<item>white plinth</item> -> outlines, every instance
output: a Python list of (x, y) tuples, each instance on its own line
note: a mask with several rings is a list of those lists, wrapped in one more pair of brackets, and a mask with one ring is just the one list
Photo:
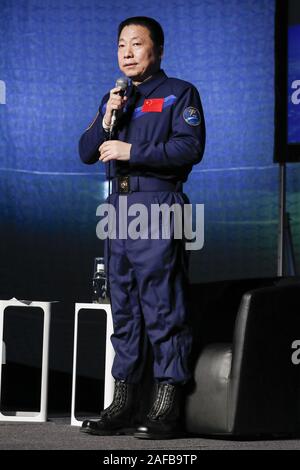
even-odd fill
[(99, 314), (106, 314), (106, 332), (105, 365), (104, 392), (104, 408), (108, 407), (112, 402), (114, 390), (114, 380), (111, 374), (111, 370), (114, 357), (114, 351), (111, 343), (110, 338), (113, 333), (113, 326), (111, 308), (110, 304), (90, 303), (76, 303), (75, 306), (74, 339), (73, 363), (72, 386), (71, 418), (71, 425), (76, 426), (81, 426), (82, 422), (75, 417), (75, 408), (76, 386), (77, 355), (78, 324), (78, 318), (80, 310), (85, 309), (94, 309), (99, 311)]
[[(45, 422), (47, 419), (47, 407), (48, 385), (48, 369), (49, 347), (50, 322), (51, 314), (51, 303), (35, 301), (20, 301), (16, 299), (9, 299), (11, 300), (0, 301), (0, 342), (4, 346), (0, 348), (0, 421), (41, 422)], [(41, 380), (40, 411), (36, 412), (20, 411), (10, 411), (8, 415), (1, 412), (1, 394), (2, 390), (1, 386), (2, 372), (2, 366), (6, 359), (5, 356), (5, 344), (3, 341), (3, 328), (5, 311), (7, 307), (23, 307), (24, 311), (24, 315), (26, 315), (26, 309), (33, 307), (37, 307), (43, 310), (43, 342), (42, 357)]]

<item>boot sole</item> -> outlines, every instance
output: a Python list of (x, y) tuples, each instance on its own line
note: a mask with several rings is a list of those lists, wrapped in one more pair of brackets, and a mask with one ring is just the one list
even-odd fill
[(125, 428), (114, 430), (95, 430), (87, 428), (82, 428), (84, 429), (80, 429), (80, 432), (87, 434), (93, 435), (104, 436), (110, 436), (129, 435), (133, 435), (135, 428)]

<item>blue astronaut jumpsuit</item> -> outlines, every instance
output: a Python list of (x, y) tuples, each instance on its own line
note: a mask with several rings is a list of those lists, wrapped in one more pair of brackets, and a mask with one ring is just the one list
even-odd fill
[[(150, 228), (148, 239), (118, 239), (106, 240), (105, 253), (106, 268), (109, 273), (109, 280), (114, 329), (111, 339), (115, 352), (112, 374), (115, 379), (135, 383), (140, 381), (145, 352), (142, 343), (144, 325), (153, 350), (154, 363), (153, 372), (155, 380), (164, 383), (185, 383), (190, 377), (188, 362), (192, 338), (187, 322), (187, 301), (186, 297), (188, 257), (184, 245), (184, 239), (151, 239)], [(130, 86), (127, 91), (128, 101), (118, 121), (118, 128), (115, 138), (132, 144), (129, 161), (112, 160), (106, 164), (106, 175), (111, 180), (112, 192), (106, 201), (115, 206), (118, 221), (119, 198), (126, 196), (128, 209), (134, 203), (143, 203), (150, 210), (151, 204), (178, 204), (182, 206), (189, 201), (182, 191), (182, 183), (186, 181), (193, 165), (202, 159), (205, 142), (205, 123), (199, 94), (193, 84), (167, 76), (162, 69), (136, 87)], [(90, 164), (99, 161), (99, 147), (108, 136), (101, 126), (109, 93), (103, 97), (96, 119), (82, 135), (79, 144), (80, 158), (85, 163)], [(120, 193), (120, 182), (127, 175), (131, 192)]]

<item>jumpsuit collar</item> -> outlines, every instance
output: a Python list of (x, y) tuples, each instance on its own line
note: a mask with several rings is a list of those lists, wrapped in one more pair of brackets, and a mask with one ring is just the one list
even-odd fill
[(165, 73), (161, 68), (159, 71), (152, 75), (152, 77), (147, 80), (136, 87), (138, 92), (146, 97), (147, 97), (159, 86), (165, 81), (169, 78), (167, 76)]

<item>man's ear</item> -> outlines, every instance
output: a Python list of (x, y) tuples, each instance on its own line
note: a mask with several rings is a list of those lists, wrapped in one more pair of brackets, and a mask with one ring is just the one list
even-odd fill
[(163, 46), (159, 46), (159, 56), (161, 60), (163, 57), (164, 50)]

